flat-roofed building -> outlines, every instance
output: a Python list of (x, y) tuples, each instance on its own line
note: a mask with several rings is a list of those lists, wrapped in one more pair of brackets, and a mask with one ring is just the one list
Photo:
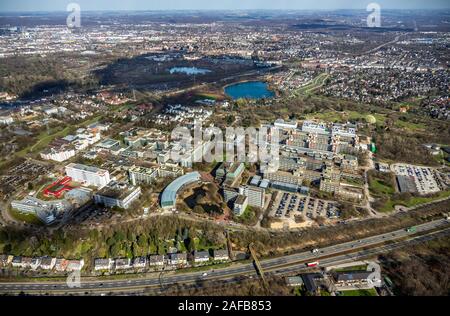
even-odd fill
[(154, 182), (158, 177), (158, 169), (156, 168), (151, 168), (139, 167), (135, 166), (131, 168), (130, 168), (128, 172), (130, 182), (135, 186), (139, 184), (150, 184)]
[(298, 127), (298, 122), (296, 121), (285, 121), (282, 119), (277, 119), (274, 124), (275, 127), (283, 129), (297, 129)]
[(141, 188), (139, 187), (131, 186), (126, 183), (121, 183), (113, 181), (109, 184), (103, 188), (94, 195), (94, 200), (97, 204), (101, 204), (107, 207), (119, 207), (125, 209), (127, 209), (134, 201), (138, 199), (141, 194)]
[(95, 145), (96, 148), (106, 150), (114, 150), (114, 148), (120, 147), (120, 143), (118, 140), (110, 139), (106, 139), (102, 141)]
[(320, 183), (320, 191), (328, 192), (331, 193), (335, 193), (339, 192), (340, 186), (340, 182), (329, 179), (322, 179)]
[(178, 178), (166, 187), (162, 194), (161, 201), (161, 208), (174, 208), (176, 205), (177, 193), (181, 190), (186, 186), (190, 184), (195, 183), (200, 181), (201, 177), (199, 172), (192, 172)]
[(102, 188), (107, 185), (110, 181), (110, 175), (108, 171), (94, 167), (80, 164), (71, 163), (65, 167), (66, 174), (74, 180), (88, 186), (94, 186), (100, 188)]
[(280, 182), (292, 184), (297, 185), (301, 185), (303, 180), (302, 176), (298, 174), (295, 174), (291, 172), (279, 171), (275, 172), (270, 172), (264, 173), (264, 178), (271, 181), (272, 182)]
[(166, 178), (168, 177), (175, 178), (180, 177), (184, 175), (184, 170), (176, 164), (164, 163), (166, 164), (162, 164), (158, 170), (158, 176), (162, 178)]
[(239, 195), (236, 200), (234, 204), (234, 209), (233, 207), (234, 214), (238, 216), (242, 215), (245, 211), (248, 205), (248, 200), (247, 196), (243, 195)]
[(67, 160), (75, 156), (76, 152), (74, 147), (71, 145), (66, 145), (68, 146), (63, 146), (59, 148), (50, 148), (46, 150), (43, 151), (40, 155), (42, 159), (46, 160), (50, 160), (58, 162), (62, 162)]
[(245, 165), (243, 163), (235, 162), (231, 163), (227, 162), (223, 162), (216, 171), (216, 179), (220, 180), (224, 180), (225, 179), (232, 182), (233, 181), (241, 176), (245, 169)]
[(399, 175), (395, 177), (396, 178), (399, 190), (401, 192), (417, 193), (418, 191), (415, 181), (414, 177)]
[(235, 187), (225, 186), (223, 188), (224, 201), (227, 203), (232, 202), (236, 199), (239, 194), (239, 189)]
[(305, 132), (312, 133), (325, 134), (329, 134), (330, 132), (326, 124), (322, 122), (304, 121), (303, 125), (302, 126), (302, 131)]
[(240, 194), (244, 195), (248, 197), (248, 205), (252, 207), (262, 208), (264, 207), (265, 199), (265, 189), (260, 187), (252, 186), (245, 186), (240, 188)]

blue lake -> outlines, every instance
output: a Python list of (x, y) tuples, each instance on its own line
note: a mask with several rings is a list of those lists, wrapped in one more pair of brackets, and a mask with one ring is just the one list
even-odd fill
[(246, 82), (234, 84), (229, 86), (225, 87), (225, 93), (229, 96), (235, 100), (241, 98), (254, 99), (271, 98), (275, 96), (275, 93), (268, 88), (268, 84), (264, 82), (258, 81), (252, 81), (250, 82)]

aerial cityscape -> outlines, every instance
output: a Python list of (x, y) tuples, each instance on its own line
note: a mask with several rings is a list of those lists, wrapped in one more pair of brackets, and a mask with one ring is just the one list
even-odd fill
[[(268, 1), (209, 3), (205, 1), (168, 1), (160, 3), (105, 1), (26, 1), (2, 1), (0, 14), (0, 296), (166, 296), (175, 297), (416, 296), (449, 296), (450, 285), (450, 3), (443, 1), (286, 1), (279, 7)], [(232, 310), (270, 311), (271, 300), (250, 301), (224, 307)], [(193, 304), (183, 299), (177, 309), (213, 312), (214, 306)]]

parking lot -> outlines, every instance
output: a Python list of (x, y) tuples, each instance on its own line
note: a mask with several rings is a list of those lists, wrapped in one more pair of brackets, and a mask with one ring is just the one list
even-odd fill
[(318, 217), (322, 217), (330, 220), (339, 218), (340, 213), (335, 202), (318, 199), (303, 195), (284, 192), (279, 192), (269, 214), (272, 217), (280, 219), (285, 219), (294, 218), (295, 216), (302, 215), (307, 220), (312, 220)]
[(441, 189), (438, 184), (435, 177), (433, 169), (428, 167), (424, 167), (405, 164), (396, 164), (391, 166), (393, 171), (397, 176), (405, 176), (413, 178), (419, 194), (429, 194), (439, 192)]
[(4, 194), (6, 197), (10, 196), (17, 191), (22, 188), (25, 183), (27, 182), (36, 180), (40, 175), (44, 175), (48, 173), (51, 168), (44, 164), (40, 164), (32, 161), (24, 161), (24, 162), (12, 168), (7, 171), (6, 175), (0, 178), (0, 194)]

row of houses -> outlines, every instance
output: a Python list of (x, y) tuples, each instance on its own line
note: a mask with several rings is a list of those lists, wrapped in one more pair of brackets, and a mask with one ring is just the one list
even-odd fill
[[(150, 267), (156, 268), (168, 265), (173, 266), (183, 266), (188, 264), (188, 253), (175, 253), (167, 255), (152, 255), (148, 257), (138, 257), (131, 259), (127, 258), (111, 259), (96, 259), (94, 263), (94, 270), (97, 271), (116, 269), (114, 270), (140, 269)], [(7, 255), (3, 254), (0, 257), (0, 267), (11, 267), (25, 269), (54, 271), (59, 272), (70, 271), (81, 271), (85, 264), (84, 259), (76, 260), (72, 260), (50, 257), (31, 257)], [(212, 257), (208, 251), (202, 251), (196, 252), (193, 256), (193, 263), (200, 264), (209, 262), (212, 260), (217, 262), (222, 261), (229, 261), (228, 250), (215, 250)]]
[(7, 255), (0, 255), (0, 266), (5, 267), (11, 266), (17, 268), (37, 270), (38, 269), (51, 271), (53, 270), (59, 272), (70, 271), (79, 271), (83, 268), (85, 263), (83, 259), (79, 260), (70, 260), (58, 258), (46, 257), (30, 257)]
[[(148, 257), (139, 257), (132, 259), (126, 258), (117, 259), (105, 258), (107, 259), (100, 258), (95, 260), (94, 265), (94, 271), (108, 271), (113, 269), (118, 270), (137, 269), (149, 267), (154, 268), (160, 268), (166, 266), (184, 266), (188, 264), (188, 253), (174, 253), (167, 255), (151, 255)], [(196, 264), (203, 264), (211, 261), (212, 260), (217, 262), (222, 261), (229, 261), (228, 250), (215, 250), (212, 257), (208, 251), (202, 251), (196, 252), (193, 256), (193, 262)]]

